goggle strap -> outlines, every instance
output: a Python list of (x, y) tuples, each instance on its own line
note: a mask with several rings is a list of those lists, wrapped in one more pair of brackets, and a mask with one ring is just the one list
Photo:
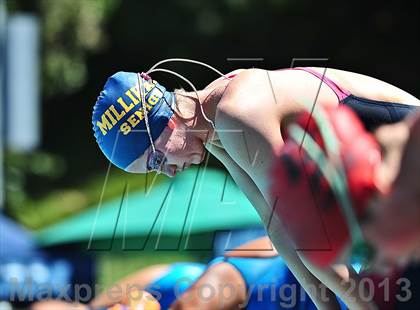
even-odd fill
[(206, 64), (206, 63), (194, 60), (183, 58), (169, 58), (171, 59), (167, 59), (160, 61), (151, 67), (147, 73), (148, 74), (149, 73), (160, 65), (164, 63), (173, 62), (186, 62), (200, 65), (210, 69), (218, 74), (223, 77), (230, 80), (232, 79), (222, 73), (221, 72), (210, 65)]
[(159, 68), (154, 69), (150, 70), (146, 73), (159, 72), (163, 72), (174, 75), (181, 79), (190, 85), (191, 87), (194, 91), (197, 97), (197, 99), (199, 103), (201, 112), (205, 120), (209, 122), (212, 126), (214, 130), (215, 128), (215, 126), (212, 120), (208, 118), (204, 111), (203, 106), (200, 100), (197, 89), (196, 88), (193, 83), (186, 78), (180, 74), (171, 70)]

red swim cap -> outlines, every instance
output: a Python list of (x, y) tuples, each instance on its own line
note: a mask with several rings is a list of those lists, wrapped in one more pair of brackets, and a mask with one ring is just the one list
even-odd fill
[(297, 250), (301, 251), (312, 262), (320, 266), (326, 266), (336, 261), (346, 246), (355, 241), (353, 230), (358, 227), (355, 221), (350, 221), (348, 217), (356, 219), (361, 217), (376, 189), (374, 182), (374, 170), (380, 162), (380, 149), (372, 135), (367, 132), (355, 114), (348, 108), (344, 106), (336, 108), (330, 108), (319, 112), (324, 117), (316, 117), (307, 112), (300, 112), (288, 128), (284, 140), (285, 144), (279, 151), (272, 170), (272, 183), (271, 192), (277, 201), (274, 212), (282, 221)]

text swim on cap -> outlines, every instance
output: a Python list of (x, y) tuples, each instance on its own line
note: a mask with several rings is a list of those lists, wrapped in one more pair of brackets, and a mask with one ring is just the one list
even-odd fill
[[(150, 147), (150, 140), (148, 135), (144, 118), (144, 112), (139, 89), (137, 74), (128, 72), (118, 72), (110, 77), (107, 81), (94, 106), (92, 117), (92, 121), (95, 138), (100, 148), (105, 155), (113, 164), (122, 169), (126, 169), (131, 163), (144, 154), (145, 150)], [(151, 79), (144, 80), (145, 98), (145, 103), (152, 140), (155, 141), (163, 131), (173, 114), (174, 94), (168, 91), (158, 83)]]

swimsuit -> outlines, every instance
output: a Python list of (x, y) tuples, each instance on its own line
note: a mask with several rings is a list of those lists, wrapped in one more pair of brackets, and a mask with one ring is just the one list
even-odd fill
[[(221, 256), (214, 259), (207, 265), (210, 267), (223, 262), (229, 263), (240, 273), (246, 285), (247, 293), (246, 309), (251, 310), (258, 310), (262, 309), (267, 310), (290, 309), (301, 310), (315, 310), (316, 306), (305, 292), (284, 262), (280, 256), (266, 257), (227, 257)], [(346, 309), (343, 305), (341, 309)]]
[(343, 89), (327, 77), (312, 69), (304, 67), (297, 67), (290, 70), (301, 70), (309, 73), (317, 77), (331, 88), (336, 95), (340, 103), (350, 107), (357, 115), (364, 125), (367, 130), (371, 131), (380, 125), (394, 123), (401, 121), (409, 114), (419, 110), (418, 106), (405, 104), (381, 101), (358, 97)]

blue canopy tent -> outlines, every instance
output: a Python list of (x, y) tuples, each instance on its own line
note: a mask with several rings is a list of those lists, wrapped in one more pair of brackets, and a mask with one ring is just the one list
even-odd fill
[(1, 260), (13, 258), (22, 259), (30, 257), (34, 255), (37, 251), (37, 247), (35, 239), (31, 234), (18, 224), (9, 218), (0, 213), (0, 256)]

